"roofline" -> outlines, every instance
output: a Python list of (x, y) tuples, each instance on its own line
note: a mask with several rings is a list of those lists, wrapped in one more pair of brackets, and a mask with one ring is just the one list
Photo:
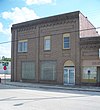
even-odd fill
[(99, 38), (100, 40), (100, 36), (94, 36), (90, 37), (83, 37), (79, 39), (85, 40), (96, 39), (97, 38), (98, 39)]
[(95, 28), (95, 27), (88, 18), (88, 17), (83, 14), (80, 12), (81, 15), (85, 18), (86, 18), (87, 21)]
[[(74, 16), (75, 18), (80, 16), (77, 16), (77, 15), (79, 15), (80, 11), (74, 11), (74, 12), (64, 13), (64, 14), (59, 14), (59, 15), (49, 16), (49, 17), (39, 18), (40, 19), (30, 20), (30, 21), (22, 22), (22, 23), (17, 23), (17, 24), (14, 24), (12, 25), (12, 30), (13, 28), (18, 28), (18, 27), (21, 27), (26, 25), (38, 25), (38, 24), (47, 23), (47, 22), (53, 22), (58, 20), (62, 20), (67, 18), (68, 19), (74, 18), (70, 16)], [(76, 16), (75, 16), (76, 15)]]

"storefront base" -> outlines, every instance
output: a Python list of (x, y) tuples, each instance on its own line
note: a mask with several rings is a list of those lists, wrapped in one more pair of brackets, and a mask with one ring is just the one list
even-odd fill
[(91, 86), (100, 87), (100, 83), (86, 83), (82, 82), (81, 85), (82, 86)]

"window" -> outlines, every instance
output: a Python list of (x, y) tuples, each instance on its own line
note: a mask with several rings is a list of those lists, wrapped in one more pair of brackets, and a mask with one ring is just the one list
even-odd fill
[(20, 40), (22, 41), (18, 41), (18, 52), (27, 52), (27, 40)]
[(68, 34), (63, 34), (63, 49), (69, 49), (70, 47), (70, 38), (69, 40), (70, 34), (66, 33)]
[(99, 49), (99, 60), (100, 58), (100, 47)]
[(33, 62), (22, 62), (22, 79), (35, 79), (35, 63)]
[(45, 38), (44, 36), (44, 50), (50, 50), (50, 45), (51, 47), (50, 42), (50, 36), (46, 36)]
[(41, 80), (55, 80), (56, 78), (56, 62), (54, 61), (44, 61), (42, 62), (41, 63)]
[(82, 70), (82, 81), (85, 82), (89, 82), (93, 83), (96, 82), (97, 71), (97, 67), (87, 66), (89, 67), (83, 67)]

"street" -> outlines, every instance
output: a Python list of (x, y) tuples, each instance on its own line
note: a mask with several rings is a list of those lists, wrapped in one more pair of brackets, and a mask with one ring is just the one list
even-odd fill
[(8, 85), (0, 84), (0, 110), (100, 110), (100, 94), (99, 92), (95, 92), (79, 91), (64, 90), (48, 89), (36, 88), (20, 87), (12, 86)]

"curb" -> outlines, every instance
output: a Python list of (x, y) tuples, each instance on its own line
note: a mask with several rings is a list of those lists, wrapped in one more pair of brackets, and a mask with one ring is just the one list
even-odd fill
[(53, 85), (55, 86), (52, 86), (48, 85), (50, 86), (44, 85), (37, 85), (39, 84), (35, 85), (34, 83), (34, 85), (22, 83), (17, 84), (16, 82), (16, 84), (12, 83), (7, 83), (4, 85), (7, 85), (19, 87), (23, 87), (36, 88), (49, 89), (55, 89), (59, 90), (57, 89), (62, 90), (69, 90), (82, 91), (96, 92), (100, 92), (100, 87), (99, 89), (95, 88), (85, 88), (79, 87), (81, 88), (71, 87), (65, 87), (57, 86)]

